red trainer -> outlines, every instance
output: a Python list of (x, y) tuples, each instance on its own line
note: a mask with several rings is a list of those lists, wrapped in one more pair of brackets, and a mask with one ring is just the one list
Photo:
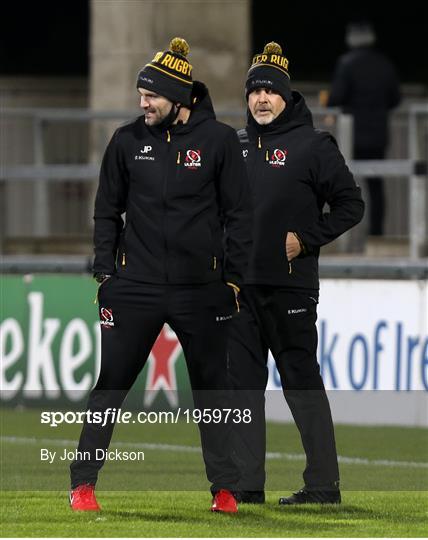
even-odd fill
[(221, 489), (215, 495), (212, 502), (211, 511), (216, 512), (221, 512), (234, 513), (238, 512), (237, 502), (233, 494), (229, 490)]
[(75, 511), (99, 511), (102, 509), (97, 502), (95, 495), (95, 486), (90, 484), (81, 484), (74, 489), (70, 491), (69, 497), (71, 509)]

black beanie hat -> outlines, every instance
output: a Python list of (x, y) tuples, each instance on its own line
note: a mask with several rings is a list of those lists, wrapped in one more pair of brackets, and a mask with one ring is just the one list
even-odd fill
[(191, 74), (192, 67), (186, 58), (190, 50), (189, 46), (185, 40), (177, 37), (172, 40), (167, 51), (159, 51), (150, 62), (139, 72), (137, 80), (137, 88), (143, 88), (154, 92), (166, 98), (175, 103), (178, 102), (186, 106), (190, 106), (191, 102), (191, 95), (193, 83)]
[(255, 55), (252, 60), (252, 64), (248, 72), (245, 87), (245, 94), (247, 102), (249, 93), (258, 88), (270, 88), (277, 92), (286, 101), (290, 101), (292, 97), (290, 82), (290, 77), (288, 71), (288, 59), (282, 55), (282, 47), (273, 41), (264, 46), (263, 53)]

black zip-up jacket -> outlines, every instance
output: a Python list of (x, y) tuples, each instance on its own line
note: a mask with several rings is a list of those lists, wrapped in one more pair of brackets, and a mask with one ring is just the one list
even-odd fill
[[(249, 176), (254, 208), (253, 245), (245, 284), (263, 284), (310, 289), (319, 289), (318, 268), (319, 248), (335, 239), (362, 219), (364, 208), (360, 190), (346, 165), (334, 139), (329, 133), (314, 130), (311, 114), (300, 94), (293, 91), (293, 99), (282, 114), (269, 125), (260, 126), (253, 120), (250, 112), (247, 128), (238, 132)], [(287, 232), (296, 232), (304, 247), (304, 251), (289, 264), (286, 254), (285, 244)], [(329, 204), (330, 212), (323, 213), (324, 203)]]
[[(194, 99), (196, 99), (188, 123), (171, 126), (169, 130), (146, 127), (143, 116), (116, 130), (106, 150), (101, 168), (99, 185), (95, 203), (95, 221), (94, 242), (95, 248), (94, 273), (118, 274), (128, 279), (157, 284), (197, 284), (220, 280), (240, 285), (247, 265), (251, 239), (251, 201), (246, 170), (236, 132), (231, 127), (216, 121), (208, 91), (202, 83), (194, 82)], [(126, 212), (125, 227), (121, 215)]]

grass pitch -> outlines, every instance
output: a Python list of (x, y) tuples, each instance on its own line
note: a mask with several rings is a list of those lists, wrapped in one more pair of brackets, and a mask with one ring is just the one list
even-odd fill
[(58, 460), (51, 464), (40, 462), (40, 448), (44, 447), (59, 450), (64, 446), (74, 448), (82, 426), (66, 425), (53, 429), (40, 425), (40, 412), (25, 410), (3, 410), (1, 416), (1, 480), (1, 532), (3, 537), (422, 537), (428, 537), (428, 430), (414, 428), (335, 426), (341, 471), (342, 506), (279, 507), (278, 498), (302, 486), (301, 474), (305, 464), (299, 437), (294, 425), (268, 424), (267, 501), (265, 505), (241, 505), (238, 515), (222, 515), (209, 513), (210, 496), (199, 446), (199, 437), (196, 425), (179, 424), (172, 426), (117, 426), (111, 448), (142, 447), (145, 453), (145, 462), (106, 463), (97, 486), (97, 497), (103, 509), (101, 513), (72, 513), (67, 505), (68, 462)]
[(426, 493), (412, 492), (344, 492), (342, 506), (326, 506), (308, 505), (304, 507), (280, 508), (276, 501), (282, 492), (268, 492), (266, 505), (240, 505), (239, 513), (234, 515), (210, 514), (208, 493), (196, 492), (108, 492), (100, 491), (97, 496), (103, 507), (102, 513), (71, 513), (64, 492), (11, 492), (2, 494), (2, 537), (29, 537), (425, 537), (427, 533), (427, 517), (428, 498)]

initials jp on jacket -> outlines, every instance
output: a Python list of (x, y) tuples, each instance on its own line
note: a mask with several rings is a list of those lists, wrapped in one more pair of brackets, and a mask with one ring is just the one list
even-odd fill
[[(167, 130), (146, 127), (143, 116), (116, 131), (107, 148), (102, 164), (95, 206), (95, 251), (94, 272), (117, 273), (131, 279), (152, 283), (196, 284), (222, 279), (240, 284), (247, 264), (251, 234), (251, 212), (247, 175), (237, 136), (233, 129), (215, 120), (215, 116), (207, 90), (201, 83), (194, 83), (196, 103), (187, 124), (178, 124)], [(125, 227), (121, 216), (125, 211), (127, 216)]]
[[(239, 131), (243, 155), (246, 161), (254, 207), (253, 244), (245, 282), (249, 284), (264, 284), (313, 289), (318, 289), (318, 259), (320, 247), (330, 242), (360, 221), (363, 215), (364, 207), (360, 192), (332, 136), (328, 133), (314, 130), (311, 114), (300, 94), (293, 91), (294, 104), (290, 104), (276, 120), (267, 126), (260, 126), (250, 119), (247, 129)], [(304, 247), (304, 251), (290, 265), (286, 255), (285, 244), (287, 232), (296, 232)], [(325, 211), (324, 204), (329, 204), (329, 211)]]

